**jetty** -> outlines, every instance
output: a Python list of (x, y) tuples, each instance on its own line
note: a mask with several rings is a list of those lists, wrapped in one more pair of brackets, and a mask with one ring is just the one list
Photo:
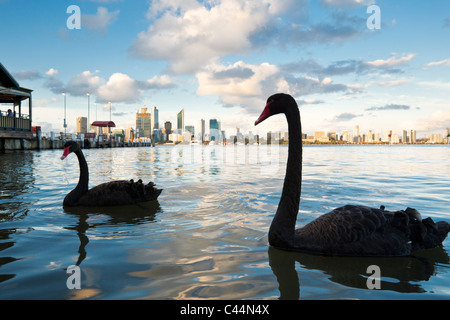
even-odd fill
[[(62, 149), (66, 140), (75, 140), (84, 148), (103, 148), (126, 147), (139, 147), (152, 146), (151, 142), (129, 142), (117, 141), (111, 138), (88, 137), (81, 139), (67, 139), (68, 137), (61, 134), (57, 137), (53, 132), (47, 136), (42, 136), (41, 127), (32, 125), (32, 94), (33, 90), (21, 87), (19, 84), (3, 65), (4, 64), (0, 63), (0, 151), (11, 150), (30, 150), (53, 149)], [(93, 126), (105, 127), (110, 128), (116, 125), (110, 121), (108, 122), (94, 122)]]
[(21, 87), (18, 83), (0, 62), (0, 138), (0, 150), (10, 149), (25, 148), (28, 141), (35, 139), (32, 128), (32, 90)]

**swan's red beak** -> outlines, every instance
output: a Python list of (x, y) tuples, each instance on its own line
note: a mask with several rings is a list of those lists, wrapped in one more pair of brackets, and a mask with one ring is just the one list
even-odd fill
[(274, 101), (269, 101), (260, 116), (255, 122), (255, 126), (262, 122), (266, 119), (272, 115), (270, 110), (269, 108), (270, 104)]
[(70, 153), (70, 147), (66, 147), (64, 150), (62, 157), (61, 155), (61, 160), (64, 160)]

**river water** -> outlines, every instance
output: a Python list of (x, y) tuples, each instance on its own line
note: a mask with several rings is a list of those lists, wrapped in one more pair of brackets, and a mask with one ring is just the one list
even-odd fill
[[(327, 257), (281, 251), (268, 246), (267, 233), (280, 197), (287, 156), (287, 146), (159, 146), (141, 148), (92, 149), (84, 151), (90, 169), (90, 186), (117, 179), (141, 179), (145, 182), (154, 181), (163, 191), (157, 202), (125, 207), (107, 208), (63, 209), (63, 197), (75, 187), (79, 174), (77, 158), (73, 154), (63, 161), (59, 160), (63, 150), (25, 151), (0, 153), (0, 299), (237, 299), (450, 299), (449, 239), (439, 248), (418, 252), (414, 258), (351, 258)], [(361, 204), (377, 207), (384, 204), (389, 211), (414, 207), (426, 217), (450, 222), (450, 148), (446, 146), (328, 146), (304, 146), (304, 167), (302, 196), (298, 227), (337, 207), (347, 204)], [(367, 269), (373, 265), (378, 266), (379, 274)]]

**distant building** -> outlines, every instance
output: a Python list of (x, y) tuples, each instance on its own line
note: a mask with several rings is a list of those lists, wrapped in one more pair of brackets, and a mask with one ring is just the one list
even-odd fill
[(196, 136), (199, 141), (202, 142), (204, 141), (205, 131), (205, 120), (203, 119), (199, 120), (198, 121), (196, 133)]
[(154, 106), (151, 111), (151, 117), (150, 115), (151, 121), (151, 131), (153, 131), (155, 129), (159, 129), (159, 111), (156, 106)]
[(185, 130), (191, 133), (191, 135), (194, 135), (194, 126), (190, 125), (186, 125), (185, 128)]
[(220, 135), (220, 127), (219, 122), (215, 119), (210, 119), (210, 125), (209, 123), (210, 131), (209, 130), (210, 140), (212, 141), (217, 141), (221, 140)]
[(83, 133), (83, 134), (87, 132), (87, 118), (85, 117), (77, 117), (76, 123), (77, 133), (78, 134)]
[(315, 131), (314, 134), (314, 140), (317, 141), (324, 140), (326, 136), (325, 132), (323, 131)]
[(125, 129), (125, 139), (124, 137), (125, 142), (132, 142), (134, 141), (136, 137), (135, 134), (135, 130), (133, 128), (129, 127), (130, 128)]
[(136, 113), (136, 130), (139, 137), (140, 138), (144, 137), (151, 138), (151, 132), (152, 134), (151, 127), (151, 114), (147, 112), (147, 108), (142, 108), (140, 113)]
[(415, 144), (416, 142), (416, 130), (411, 130), (410, 141), (411, 144)]
[(184, 111), (184, 107), (177, 115), (177, 130), (180, 130), (181, 134), (184, 130), (185, 122)]
[(172, 123), (170, 121), (166, 121), (164, 125), (165, 131), (166, 134), (168, 135), (172, 133)]

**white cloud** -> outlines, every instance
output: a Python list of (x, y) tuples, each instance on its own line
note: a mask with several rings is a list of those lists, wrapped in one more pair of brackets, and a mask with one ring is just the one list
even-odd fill
[[(214, 94), (219, 96), (222, 103), (226, 105), (246, 107), (248, 110), (258, 105), (258, 111), (261, 104), (261, 99), (265, 99), (264, 95), (268, 92), (267, 88), (270, 87), (270, 92), (276, 89), (280, 77), (276, 76), (279, 71), (278, 67), (265, 63), (258, 65), (253, 65), (240, 61), (228, 66), (220, 64), (212, 64), (196, 75), (198, 82), (197, 95), (205, 95)], [(243, 70), (251, 70), (251, 76), (245, 77), (237, 76)], [(227, 77), (222, 74), (232, 75)]]
[(364, 64), (374, 67), (392, 67), (401, 65), (406, 63), (412, 60), (415, 56), (414, 54), (409, 54), (405, 56), (403, 56), (399, 58), (396, 57), (396, 54), (394, 54), (389, 58), (385, 60), (381, 59), (376, 60), (364, 62)]
[(343, 7), (355, 7), (368, 6), (373, 4), (376, 2), (373, 0), (321, 0), (322, 4), (326, 5), (326, 6), (342, 8)]
[(98, 7), (96, 15), (92, 15), (86, 14), (82, 15), (82, 26), (92, 30), (96, 30), (100, 32), (106, 32), (108, 26), (114, 22), (117, 18), (119, 14), (119, 9), (113, 12), (109, 12), (107, 8), (102, 7)]
[(97, 101), (102, 102), (109, 102), (107, 101), (115, 102), (134, 103), (139, 101), (141, 97), (141, 93), (138, 82), (134, 79), (127, 75), (122, 73), (113, 73), (107, 82), (107, 83), (99, 87), (97, 91)]
[(148, 79), (145, 83), (144, 87), (150, 89), (155, 89), (172, 88), (176, 86), (174, 82), (169, 76), (165, 75), (160, 75), (162, 76), (155, 76), (150, 79)]
[(449, 127), (448, 125), (450, 121), (450, 111), (439, 110), (431, 114), (428, 118), (418, 119), (415, 124), (414, 127), (418, 130), (430, 132), (433, 131), (445, 131), (445, 129)]
[(160, 0), (152, 3), (148, 14), (154, 18), (148, 30), (138, 34), (130, 49), (132, 55), (139, 58), (151, 60), (167, 60), (171, 71), (178, 73), (194, 73), (204, 66), (217, 61), (218, 58), (228, 55), (241, 53), (251, 49), (251, 36), (264, 27), (273, 18), (283, 10), (286, 10), (290, 1), (275, 0), (257, 1), (232, 0), (210, 1), (203, 5), (196, 1)]
[(429, 67), (442, 66), (450, 66), (450, 58), (447, 58), (449, 59), (445, 59), (440, 61), (435, 62), (431, 62), (425, 65)]
[(50, 77), (58, 75), (58, 73), (59, 73), (57, 69), (51, 68), (45, 73), (46, 75), (46, 76)]
[(97, 91), (97, 89), (105, 83), (105, 80), (97, 75), (96, 75), (99, 71), (92, 72), (90, 71), (85, 71), (80, 74), (73, 76), (67, 85), (67, 92), (74, 96), (84, 96), (88, 92), (93, 93)]

